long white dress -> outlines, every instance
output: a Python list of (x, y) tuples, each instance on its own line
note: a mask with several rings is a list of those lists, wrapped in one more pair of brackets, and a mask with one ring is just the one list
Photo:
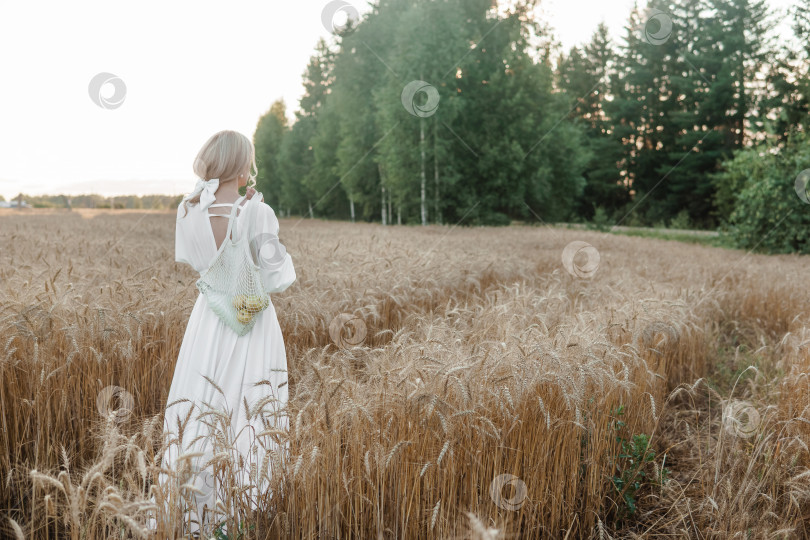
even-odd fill
[[(288, 396), (286, 350), (273, 302), (257, 316), (256, 323), (246, 335), (240, 337), (208, 307), (204, 294), (198, 294), (185, 331), (167, 400), (163, 432), (175, 438), (179, 435), (178, 419), (181, 424), (186, 420), (189, 409), (193, 410), (183, 431), (181, 444), (171, 444), (163, 456), (163, 467), (179, 471), (177, 457), (193, 452), (203, 452), (202, 456), (188, 460), (194, 473), (186, 482), (192, 483), (204, 493), (195, 495), (190, 489), (183, 492), (194, 502), (183, 506), (191, 512), (182, 514), (184, 521), (194, 522), (185, 532), (196, 532), (201, 524), (223, 521), (222, 513), (213, 521), (208, 521), (220, 490), (214, 482), (214, 467), (206, 464), (215, 451), (210, 424), (218, 423), (217, 429), (233, 446), (235, 452), (230, 452), (240, 479), (238, 485), (244, 487), (252, 484), (248, 476), (251, 465), (270, 467), (273, 460), (264, 461), (266, 451), (287, 449), (273, 444), (272, 436), (256, 436), (269, 429), (286, 431), (288, 427), (286, 408)], [(189, 264), (201, 274), (210, 266), (218, 251), (209, 216), (216, 214), (197, 205), (187, 204), (187, 215), (182, 202), (178, 207), (176, 227), (175, 261)], [(254, 237), (278, 236), (279, 224), (273, 209), (255, 196), (239, 205), (236, 227)], [(285, 291), (295, 280), (296, 276), (291, 256), (283, 248), (284, 258), (265, 268), (261, 263), (262, 253), (252, 253), (259, 264), (265, 289), (268, 293)], [(263, 408), (263, 414), (248, 420), (244, 400), (251, 406), (272, 395)], [(227, 411), (231, 424), (225, 432), (222, 422), (212, 415), (197, 417), (200, 413), (212, 410)], [(255, 483), (249, 493), (252, 501), (262, 486)], [(203, 377), (207, 376), (222, 390), (222, 394)], [(160, 481), (164, 485), (169, 478), (161, 472)], [(230, 219), (228, 214), (213, 219)], [(240, 456), (245, 465), (238, 468)], [(149, 525), (153, 527), (157, 524), (152, 518)], [(202, 531), (211, 534), (209, 526)], [(215, 204), (211, 207), (233, 205)], [(270, 382), (256, 386), (259, 381)]]

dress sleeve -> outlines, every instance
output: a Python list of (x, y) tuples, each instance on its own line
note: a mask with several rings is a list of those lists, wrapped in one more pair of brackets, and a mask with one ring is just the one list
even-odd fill
[(279, 222), (272, 208), (262, 201), (253, 201), (249, 228), (250, 234), (249, 244), (253, 260), (259, 268), (265, 290), (269, 293), (285, 291), (297, 278), (292, 259), (285, 247), (279, 240)]
[(183, 233), (186, 229), (186, 222), (189, 218), (181, 202), (178, 207), (177, 214), (175, 237), (175, 261), (193, 266), (190, 260), (190, 255), (185, 234)]

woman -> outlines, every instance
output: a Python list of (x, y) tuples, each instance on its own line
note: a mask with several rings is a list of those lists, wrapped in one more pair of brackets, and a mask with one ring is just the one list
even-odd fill
[[(205, 523), (214, 524), (224, 521), (222, 513), (212, 515), (217, 497), (225, 499), (220, 483), (223, 479), (236, 478), (236, 487), (255, 486), (249, 493), (252, 502), (262, 490), (262, 471), (268, 475), (273, 459), (264, 460), (267, 450), (278, 450), (278, 433), (287, 429), (286, 403), (288, 397), (286, 352), (277, 316), (272, 301), (256, 315), (255, 325), (241, 337), (213, 312), (200, 292), (193, 307), (179, 353), (166, 405), (164, 431), (169, 434), (171, 444), (163, 456), (163, 467), (178, 472), (180, 484), (193, 484), (199, 491), (184, 488), (180, 493), (186, 499), (165, 506), (170, 529), (181, 520), (189, 525), (189, 532), (195, 532)], [(279, 224), (273, 210), (252, 187), (255, 182), (255, 152), (252, 142), (240, 133), (227, 130), (215, 134), (204, 144), (194, 163), (194, 172), (200, 179), (194, 192), (184, 197), (177, 210), (175, 249), (177, 262), (187, 263), (202, 275), (216, 257), (225, 241), (232, 210), (236, 235), (249, 234), (251, 257), (259, 267), (265, 292), (282, 292), (296, 280), (292, 258), (278, 241)], [(259, 477), (249, 478), (251, 463), (258, 467)], [(203, 453), (191, 459), (177, 460), (182, 454)], [(249, 184), (246, 197), (240, 197), (237, 189)], [(224, 466), (226, 472), (215, 479), (216, 468)], [(169, 477), (161, 472), (159, 484), (164, 485)], [(215, 464), (207, 463), (216, 453), (218, 457)], [(208, 525), (203, 531), (210, 535), (213, 529)], [(174, 498), (178, 495), (176, 489), (168, 489)], [(252, 410), (261, 399), (260, 411)], [(190, 508), (190, 513), (183, 513), (181, 507)]]

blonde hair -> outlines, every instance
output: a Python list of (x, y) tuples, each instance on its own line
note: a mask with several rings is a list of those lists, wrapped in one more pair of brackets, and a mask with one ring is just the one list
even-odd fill
[[(206, 181), (215, 178), (220, 178), (220, 185), (237, 180), (240, 175), (246, 172), (248, 176), (247, 186), (255, 186), (258, 171), (255, 155), (255, 148), (251, 140), (241, 133), (230, 130), (223, 130), (210, 137), (202, 147), (194, 160), (193, 169), (196, 176)], [(200, 202), (200, 194), (184, 202), (185, 216), (188, 210), (187, 203), (196, 204)]]

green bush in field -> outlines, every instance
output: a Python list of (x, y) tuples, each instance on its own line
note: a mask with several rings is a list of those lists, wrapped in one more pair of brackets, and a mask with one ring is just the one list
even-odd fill
[(689, 214), (688, 210), (683, 209), (671, 220), (669, 224), (669, 228), (673, 229), (682, 230), (687, 230), (692, 228), (692, 223)]
[(758, 148), (749, 148), (735, 152), (734, 158), (722, 163), (722, 172), (715, 175), (714, 182), (716, 190), (715, 197), (715, 204), (720, 221), (727, 229), (730, 223), (731, 216), (736, 206), (738, 197), (751, 179), (762, 179), (765, 174), (765, 168), (771, 166), (773, 162), (773, 158), (768, 149)]
[(607, 212), (603, 206), (598, 206), (595, 210), (594, 216), (587, 225), (588, 228), (604, 232), (609, 230), (613, 224), (613, 220), (610, 219)]
[(725, 227), (735, 245), (740, 248), (770, 253), (810, 253), (810, 205), (801, 200), (796, 191), (796, 180), (801, 172), (810, 168), (810, 138), (800, 133), (791, 137), (784, 148), (758, 147), (737, 152), (734, 158), (723, 164), (723, 171), (715, 177), (717, 192), (716, 204), (721, 217), (725, 222)]

